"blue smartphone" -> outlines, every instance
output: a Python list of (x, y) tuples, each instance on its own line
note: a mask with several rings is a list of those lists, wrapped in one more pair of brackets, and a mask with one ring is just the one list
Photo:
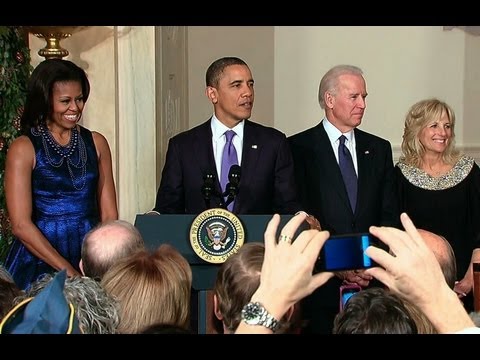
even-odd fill
[(323, 246), (316, 264), (316, 269), (319, 271), (336, 271), (362, 269), (369, 268), (377, 265), (372, 259), (365, 254), (365, 250), (371, 245), (375, 245), (378, 246), (379, 240), (369, 233), (359, 233), (355, 234), (348, 234), (329, 237)]

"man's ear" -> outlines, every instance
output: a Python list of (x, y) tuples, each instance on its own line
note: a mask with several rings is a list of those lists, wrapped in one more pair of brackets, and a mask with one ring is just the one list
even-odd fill
[(223, 320), (223, 316), (220, 311), (219, 308), (217, 295), (215, 294), (214, 293), (213, 297), (214, 313), (217, 319), (221, 321)]
[(85, 276), (85, 273), (84, 272), (82, 259), (80, 259), (79, 266), (79, 268), (83, 276)]
[(218, 102), (217, 91), (214, 87), (210, 86), (208, 86), (205, 91), (206, 95), (210, 100), (213, 103), (211, 104), (215, 104)]
[(333, 108), (335, 102), (335, 98), (331, 93), (327, 91), (324, 95), (324, 101), (327, 108)]

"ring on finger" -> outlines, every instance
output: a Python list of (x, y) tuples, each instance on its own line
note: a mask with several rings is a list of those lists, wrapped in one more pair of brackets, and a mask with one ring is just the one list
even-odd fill
[(292, 239), (290, 236), (283, 234), (281, 234), (279, 238), (279, 241), (284, 241), (290, 243), (291, 243)]

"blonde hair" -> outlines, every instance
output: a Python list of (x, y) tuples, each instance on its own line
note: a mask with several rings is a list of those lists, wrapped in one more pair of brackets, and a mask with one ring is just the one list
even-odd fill
[(417, 327), (417, 334), (436, 334), (438, 333), (435, 327), (421, 310), (414, 304), (408, 301), (403, 299), (404, 305), (407, 310), (410, 314), (411, 317), (414, 321)]
[(419, 134), (429, 123), (438, 119), (445, 113), (449, 119), (451, 127), (451, 137), (443, 154), (443, 160), (448, 164), (454, 164), (459, 158), (459, 152), (455, 147), (455, 115), (453, 109), (446, 103), (434, 98), (420, 101), (414, 104), (409, 110), (405, 119), (403, 139), (401, 147), (402, 149), (401, 161), (411, 166), (420, 167), (424, 153), (425, 155), (425, 148), (421, 143), (419, 139)]
[(120, 323), (118, 329), (120, 333), (138, 333), (148, 326), (157, 323), (176, 325), (185, 328), (189, 328), (190, 314), (190, 297), (192, 282), (192, 271), (187, 261), (176, 249), (169, 245), (163, 244), (153, 253), (144, 250), (122, 260), (117, 264), (110, 268), (104, 276), (101, 283), (105, 290), (116, 298), (120, 305)]

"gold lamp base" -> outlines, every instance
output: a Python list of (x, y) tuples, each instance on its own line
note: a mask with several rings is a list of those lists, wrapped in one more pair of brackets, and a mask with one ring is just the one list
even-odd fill
[(61, 47), (60, 42), (62, 39), (67, 38), (86, 27), (87, 26), (30, 26), (26, 29), (34, 35), (39, 38), (43, 38), (46, 42), (46, 46), (38, 51), (39, 55), (47, 59), (56, 58), (60, 58), (60, 59), (69, 55), (69, 51), (66, 49)]

